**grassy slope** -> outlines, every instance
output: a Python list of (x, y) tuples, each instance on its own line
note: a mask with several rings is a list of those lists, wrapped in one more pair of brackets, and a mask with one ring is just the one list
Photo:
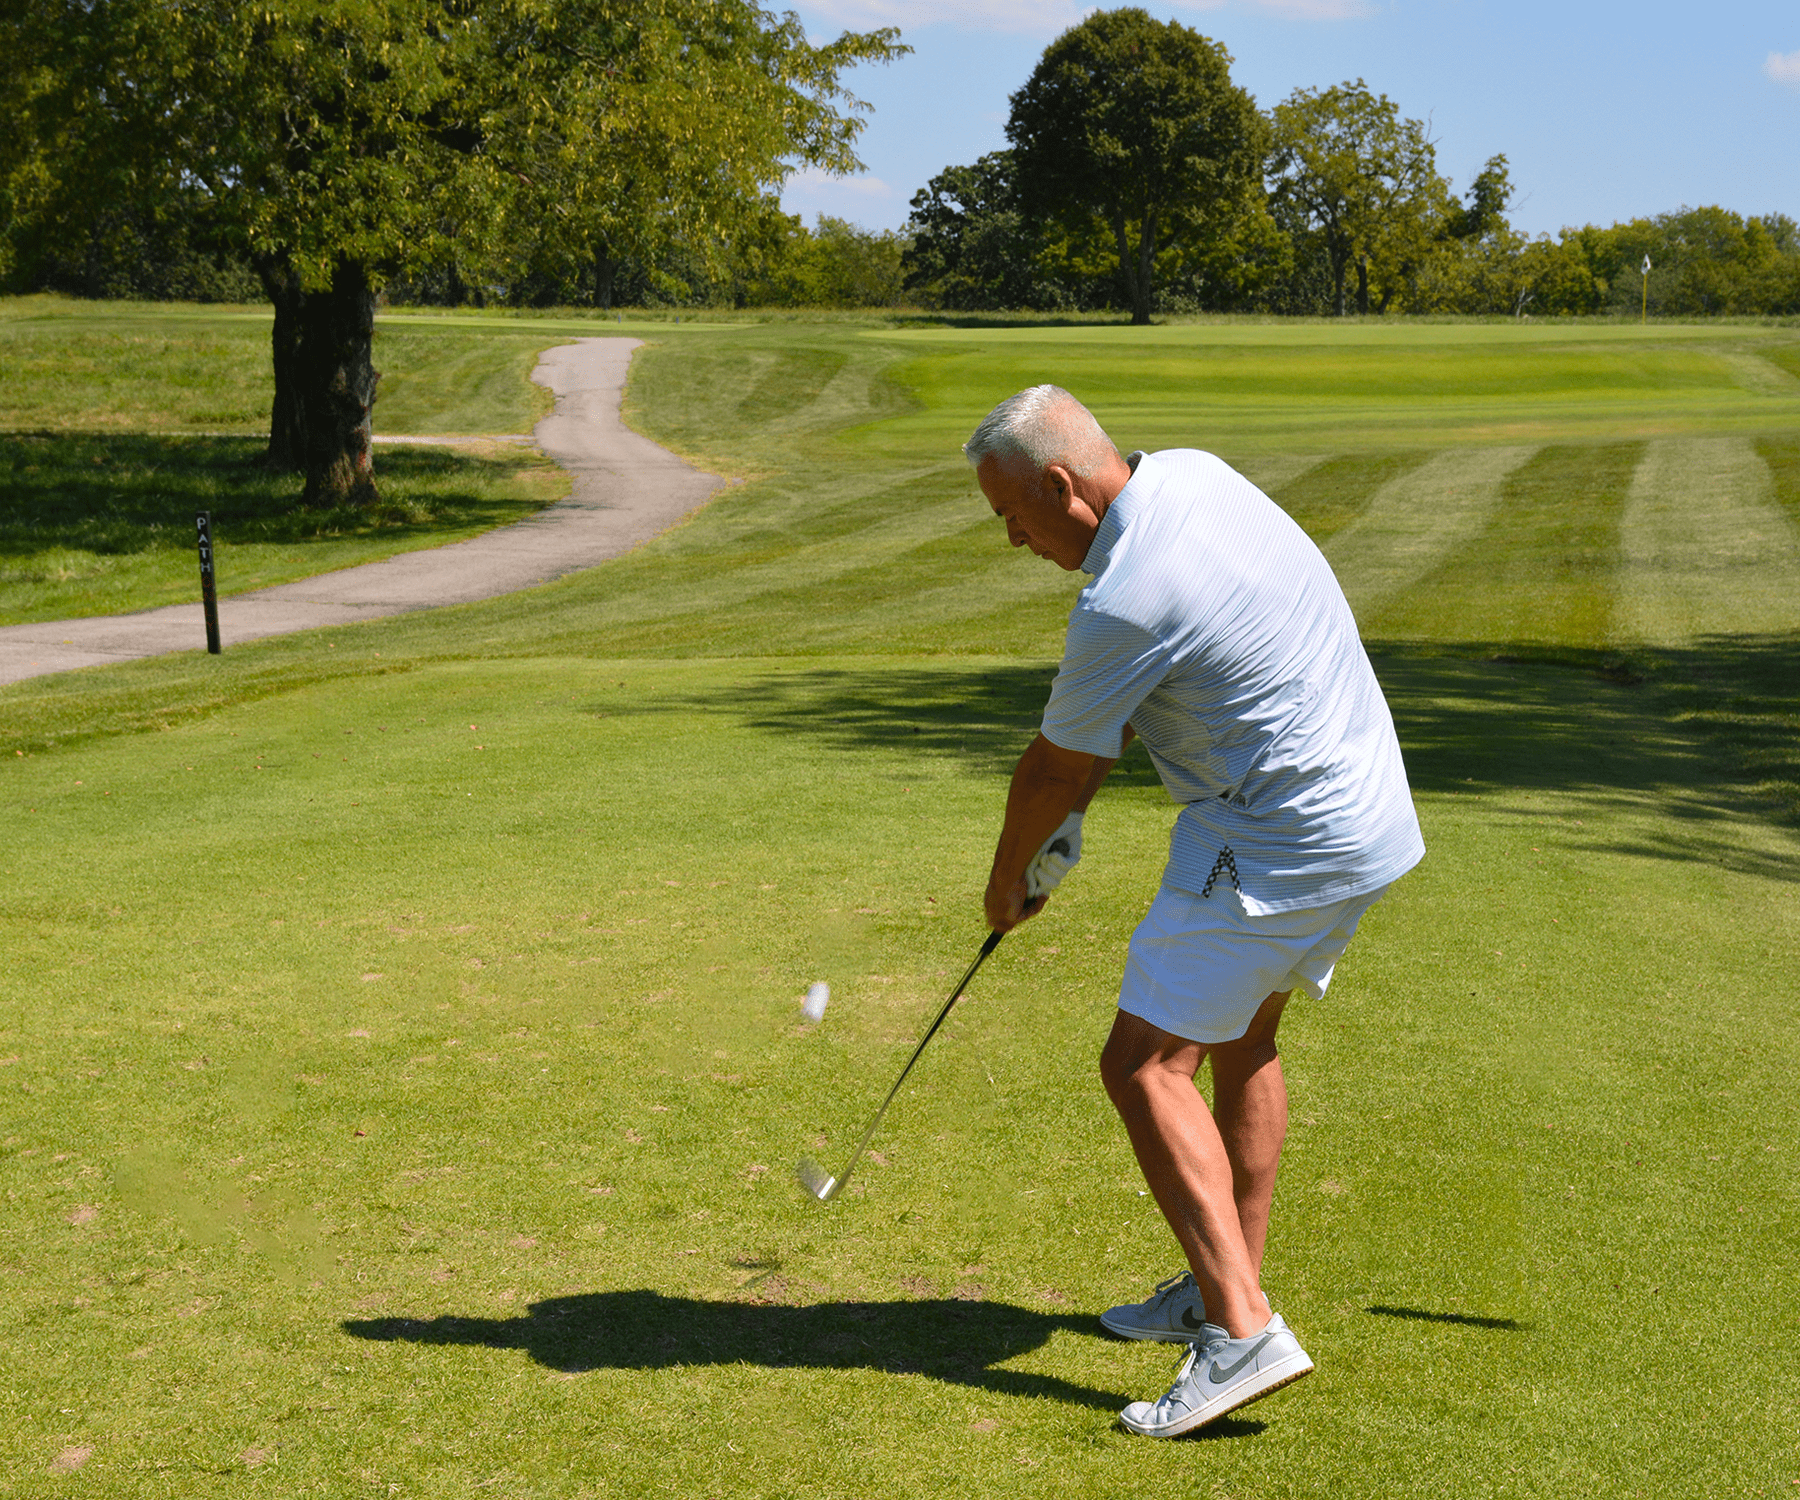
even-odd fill
[[(0, 625), (127, 611), (192, 600), (199, 585), (191, 538), (194, 510), (212, 511), (221, 592), (228, 595), (455, 541), (522, 518), (563, 494), (567, 481), (537, 456), (507, 448), (381, 449), (376, 457), (384, 504), (376, 511), (301, 512), (297, 477), (267, 475), (256, 464), (271, 402), (267, 309), (90, 303), (34, 296), (0, 302)], [(539, 351), (563, 338), (602, 331), (593, 320), (457, 318), (392, 312), (379, 321), (375, 355), (382, 372), (377, 435), (526, 434), (550, 406), (549, 394), (527, 380)]]
[(229, 595), (355, 565), (418, 548), (445, 545), (524, 518), (566, 493), (567, 477), (536, 454), (503, 445), (481, 444), (458, 450), (426, 446), (382, 450), (377, 460), (382, 499), (376, 509), (301, 510), (296, 503), (297, 477), (267, 474), (257, 463), (265, 440), (152, 434), (37, 434), (0, 435), (0, 490), (9, 500), (0, 520), (0, 625), (127, 612), (194, 600), (199, 588), (193, 540), (194, 512), (208, 510), (222, 542), (217, 554), (223, 594)]
[[(1609, 603), (1641, 440), (1595, 444), (1584, 413), (1505, 474), (1482, 520), (1388, 602), (1375, 652), (1401, 728), (1432, 855), (1372, 916), (1326, 1005), (1298, 1009), (1284, 1031), (1296, 1109), (1269, 1281), (1322, 1367), (1316, 1378), (1193, 1444), (1144, 1445), (1111, 1427), (1117, 1404), (1161, 1389), (1171, 1355), (1094, 1338), (1093, 1312), (1170, 1269), (1170, 1250), (1091, 1074), (1124, 938), (1151, 892), (1169, 812), (1142, 758), (1129, 760), (1095, 816), (1090, 859), (1052, 911), (1005, 944), (924, 1064), (845, 1203), (816, 1211), (785, 1180), (799, 1148), (841, 1149), (980, 934), (973, 907), (1009, 763), (1042, 700), (1072, 583), (1004, 550), (956, 458), (896, 428), (971, 425), (940, 385), (909, 391), (920, 343), (823, 325), (700, 336), (648, 352), (632, 389), (646, 428), (752, 483), (618, 564), (509, 601), (4, 689), (10, 841), (0, 868), (11, 970), (0, 1034), (17, 1210), (0, 1243), (21, 1419), (0, 1444), (1, 1485), (28, 1494), (61, 1451), (93, 1448), (82, 1474), (115, 1493), (177, 1492), (223, 1470), (286, 1494), (392, 1485), (432, 1493), (1190, 1493), (1532, 1494), (1754, 1489), (1792, 1481), (1794, 1157), (1794, 840), (1766, 799), (1793, 762), (1794, 637), (1698, 638), (1651, 654), (1617, 638)], [(1259, 448), (1254, 423), (1218, 436), (1328, 543), (1444, 454), (1316, 417), (1288, 455)], [(1027, 340), (984, 397), (1048, 374), (1082, 390), (1080, 353)], [(821, 975), (835, 988), (825, 1027), (795, 1026), (794, 997)], [(1778, 436), (1765, 441), (1775, 504), (1796, 502)], [(1178, 384), (1143, 426), (1174, 430)]]

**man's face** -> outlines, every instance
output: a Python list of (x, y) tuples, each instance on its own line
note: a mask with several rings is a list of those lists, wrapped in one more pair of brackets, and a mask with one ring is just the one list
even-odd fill
[(976, 479), (995, 513), (1005, 522), (1009, 541), (1069, 571), (1080, 570), (1099, 527), (1099, 517), (1094, 507), (1075, 493), (1075, 479), (1065, 470), (1055, 465), (1040, 474), (1024, 461), (1005, 465), (991, 454), (978, 466)]

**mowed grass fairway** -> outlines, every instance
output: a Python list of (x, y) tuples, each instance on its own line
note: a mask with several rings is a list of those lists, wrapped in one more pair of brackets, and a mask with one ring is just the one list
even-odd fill
[[(0, 1428), (0, 1493), (142, 1495), (1777, 1495), (1800, 1481), (1795, 950), (1800, 949), (1800, 337), (1793, 328), (1438, 325), (902, 328), (852, 320), (670, 330), (638, 358), (627, 407), (642, 430), (744, 483), (665, 537), (608, 566), (491, 603), (0, 688), (6, 1207), (0, 1266), (10, 1421)], [(1165, 1388), (1179, 1351), (1106, 1340), (1095, 1314), (1179, 1268), (1094, 1074), (1126, 937), (1153, 894), (1172, 812), (1140, 750), (1124, 761), (1090, 815), (1086, 859), (1045, 913), (1004, 942), (922, 1061), (844, 1197), (821, 1208), (791, 1182), (801, 1150), (836, 1166), (982, 936), (978, 903), (1012, 761), (1035, 727), (1078, 579), (1007, 548), (955, 447), (995, 398), (1042, 378), (1073, 388), (1126, 448), (1193, 442), (1235, 460), (1318, 538), (1349, 591), (1397, 718), (1431, 853), (1368, 918), (1326, 1001), (1292, 1006), (1282, 1032), (1294, 1112), (1265, 1280), (1319, 1373), (1189, 1440), (1155, 1444), (1119, 1430), (1116, 1409)], [(819, 977), (834, 991), (823, 1026), (801, 1025), (798, 998)]]

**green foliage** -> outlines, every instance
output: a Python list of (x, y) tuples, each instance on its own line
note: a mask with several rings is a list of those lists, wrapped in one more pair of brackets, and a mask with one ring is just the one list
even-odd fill
[(870, 232), (839, 218), (821, 215), (813, 232), (794, 220), (780, 242), (771, 250), (760, 273), (746, 280), (741, 294), (743, 303), (754, 306), (789, 307), (892, 307), (901, 301), (904, 237), (891, 231)]
[(1137, 323), (1147, 322), (1153, 301), (1157, 255), (1175, 244), (1204, 242), (1228, 233), (1254, 204), (1267, 131), (1249, 95), (1230, 81), (1230, 56), (1222, 47), (1179, 23), (1157, 21), (1139, 8), (1094, 13), (1051, 43), (1025, 85), (1014, 95), (1007, 130), (1015, 151), (1019, 201), (1034, 219), (1057, 221), (1076, 233), (1098, 218), (1113, 237), (1122, 287)]
[(1645, 254), (1652, 260), (1648, 291), (1651, 311), (1667, 316), (1745, 313), (1800, 313), (1800, 239), (1793, 219), (1781, 214), (1747, 219), (1717, 206), (1675, 211), (1597, 231), (1591, 228), (1563, 238), (1576, 246), (1593, 281), (1596, 298), (1609, 311), (1629, 313), (1639, 303), (1639, 268)]
[(1079, 300), (1067, 281), (1049, 273), (1045, 264), (1054, 231), (1024, 213), (1017, 185), (1014, 152), (989, 153), (970, 166), (948, 166), (913, 197), (907, 228), (909, 243), (903, 259), (906, 289), (917, 293), (927, 305), (952, 310), (1011, 308), (1055, 310), (1074, 305)]
[(1355, 270), (1355, 310), (1385, 312), (1428, 261), (1453, 211), (1446, 180), (1437, 172), (1434, 147), (1423, 121), (1401, 117), (1396, 104), (1358, 80), (1324, 89), (1300, 89), (1273, 109), (1273, 141), (1270, 170), (1277, 215), (1286, 219), (1301, 238), (1315, 238), (1330, 266), (1334, 313), (1348, 311), (1347, 277)]
[[(796, 15), (776, 16), (741, 0), (580, 1), (520, 13), (519, 74), (506, 80), (494, 106), (510, 119), (508, 167), (525, 184), (512, 208), (511, 231), (493, 248), (566, 281), (592, 269), (597, 305), (610, 306), (618, 267), (635, 264), (654, 275), (674, 252), (710, 280), (743, 273), (778, 221), (773, 197), (796, 161), (841, 174), (861, 167), (853, 150), (864, 106), (838, 82), (841, 72), (859, 63), (887, 61), (907, 51), (892, 28), (812, 45)], [(657, 287), (667, 295), (695, 277), (674, 276)]]
[[(1436, 259), (1409, 306), (1421, 311), (1638, 316), (1647, 290), (1648, 312), (1662, 316), (1791, 315), (1800, 311), (1800, 239), (1793, 220), (1782, 214), (1748, 219), (1716, 206), (1681, 210), (1603, 227), (1591, 225), (1529, 240), (1503, 224), (1463, 241)], [(1653, 263), (1646, 289), (1640, 268), (1646, 254)]]
[(622, 248), (654, 267), (656, 252), (677, 237), (705, 271), (721, 269), (734, 236), (768, 223), (774, 190), (797, 160), (837, 171), (854, 169), (859, 102), (838, 84), (842, 69), (902, 51), (891, 28), (813, 46), (795, 16), (777, 17), (746, 0), (506, 0), (480, 11), (453, 0), (273, 0), (249, 8), (229, 0), (53, 0), (0, 31), (0, 43), (17, 42), (16, 79), (1, 98), (0, 194), (9, 210), (10, 254), (92, 232), (94, 213), (120, 203), (154, 216), (177, 200), (213, 241), (249, 259), (276, 307), (270, 462), (305, 469), (309, 504), (372, 503), (376, 495), (367, 426), (379, 379), (370, 355), (374, 298), (387, 280), (404, 272), (486, 283), (500, 267), (541, 277), (592, 264), (597, 303), (610, 303), (610, 265)]
[(211, 242), (202, 207), (192, 192), (177, 194), (149, 211), (127, 204), (101, 210), (68, 236), (47, 237), (31, 254), (30, 289), (60, 292), (88, 298), (242, 303), (261, 299), (262, 287), (244, 257)]
[(853, 170), (858, 102), (837, 83), (843, 68), (901, 52), (891, 30), (809, 44), (794, 17), (779, 18), (740, 0), (513, 0), (478, 12), (437, 0), (363, 0), (327, 8), (291, 0), (253, 7), (204, 0), (173, 10), (148, 0), (53, 3), (15, 24), (39, 84), (12, 112), (31, 127), (5, 154), (6, 178), (39, 186), (38, 219), (78, 223), (94, 189), (73, 170), (131, 148), (111, 178), (131, 201), (160, 204), (181, 184), (198, 189), (218, 231), (250, 256), (292, 264), (308, 292), (329, 286), (338, 264), (362, 264), (376, 279), (452, 260), (471, 278), (537, 255), (587, 260), (606, 247), (645, 258), (674, 237), (713, 255), (746, 213), (758, 213), (795, 158), (834, 171)]
[(1502, 154), (1490, 158), (1467, 192), (1467, 204), (1452, 202), (1441, 229), (1444, 238), (1461, 241), (1476, 239), (1507, 228), (1505, 214), (1513, 194), (1507, 158)]
[(11, 173), (35, 172), (43, 190), (30, 218), (40, 234), (70, 233), (108, 201), (155, 209), (184, 195), (194, 217), (250, 257), (278, 257), (292, 263), (310, 289), (327, 286), (340, 259), (387, 268), (430, 241), (433, 196), (468, 199), (488, 169), (457, 148), (459, 85), (481, 53), (483, 39), (428, 0), (368, 0), (327, 8), (281, 0), (252, 8), (208, 0), (174, 9), (144, 0), (101, 0), (91, 4), (53, 2), (34, 11), (22, 40), (45, 80), (28, 113), (36, 129), (5, 154)]

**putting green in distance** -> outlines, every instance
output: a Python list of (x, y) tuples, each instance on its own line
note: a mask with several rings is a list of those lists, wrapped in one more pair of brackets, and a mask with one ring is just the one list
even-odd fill
[(923, 410), (884, 424), (882, 447), (951, 446), (967, 436), (968, 414), (992, 404), (992, 393), (1046, 380), (1074, 389), (1125, 447), (1204, 446), (1222, 451), (1315, 450), (1317, 445), (1373, 447), (1485, 442), (1593, 440), (1693, 432), (1762, 432), (1800, 425), (1800, 380), (1776, 358), (1800, 347), (1795, 330), (1779, 327), (1593, 327), (1565, 324), (1272, 324), (1224, 322), (1137, 329), (1109, 327), (906, 330), (889, 335), (897, 347), (923, 350), (895, 370), (897, 380), (920, 394)]

